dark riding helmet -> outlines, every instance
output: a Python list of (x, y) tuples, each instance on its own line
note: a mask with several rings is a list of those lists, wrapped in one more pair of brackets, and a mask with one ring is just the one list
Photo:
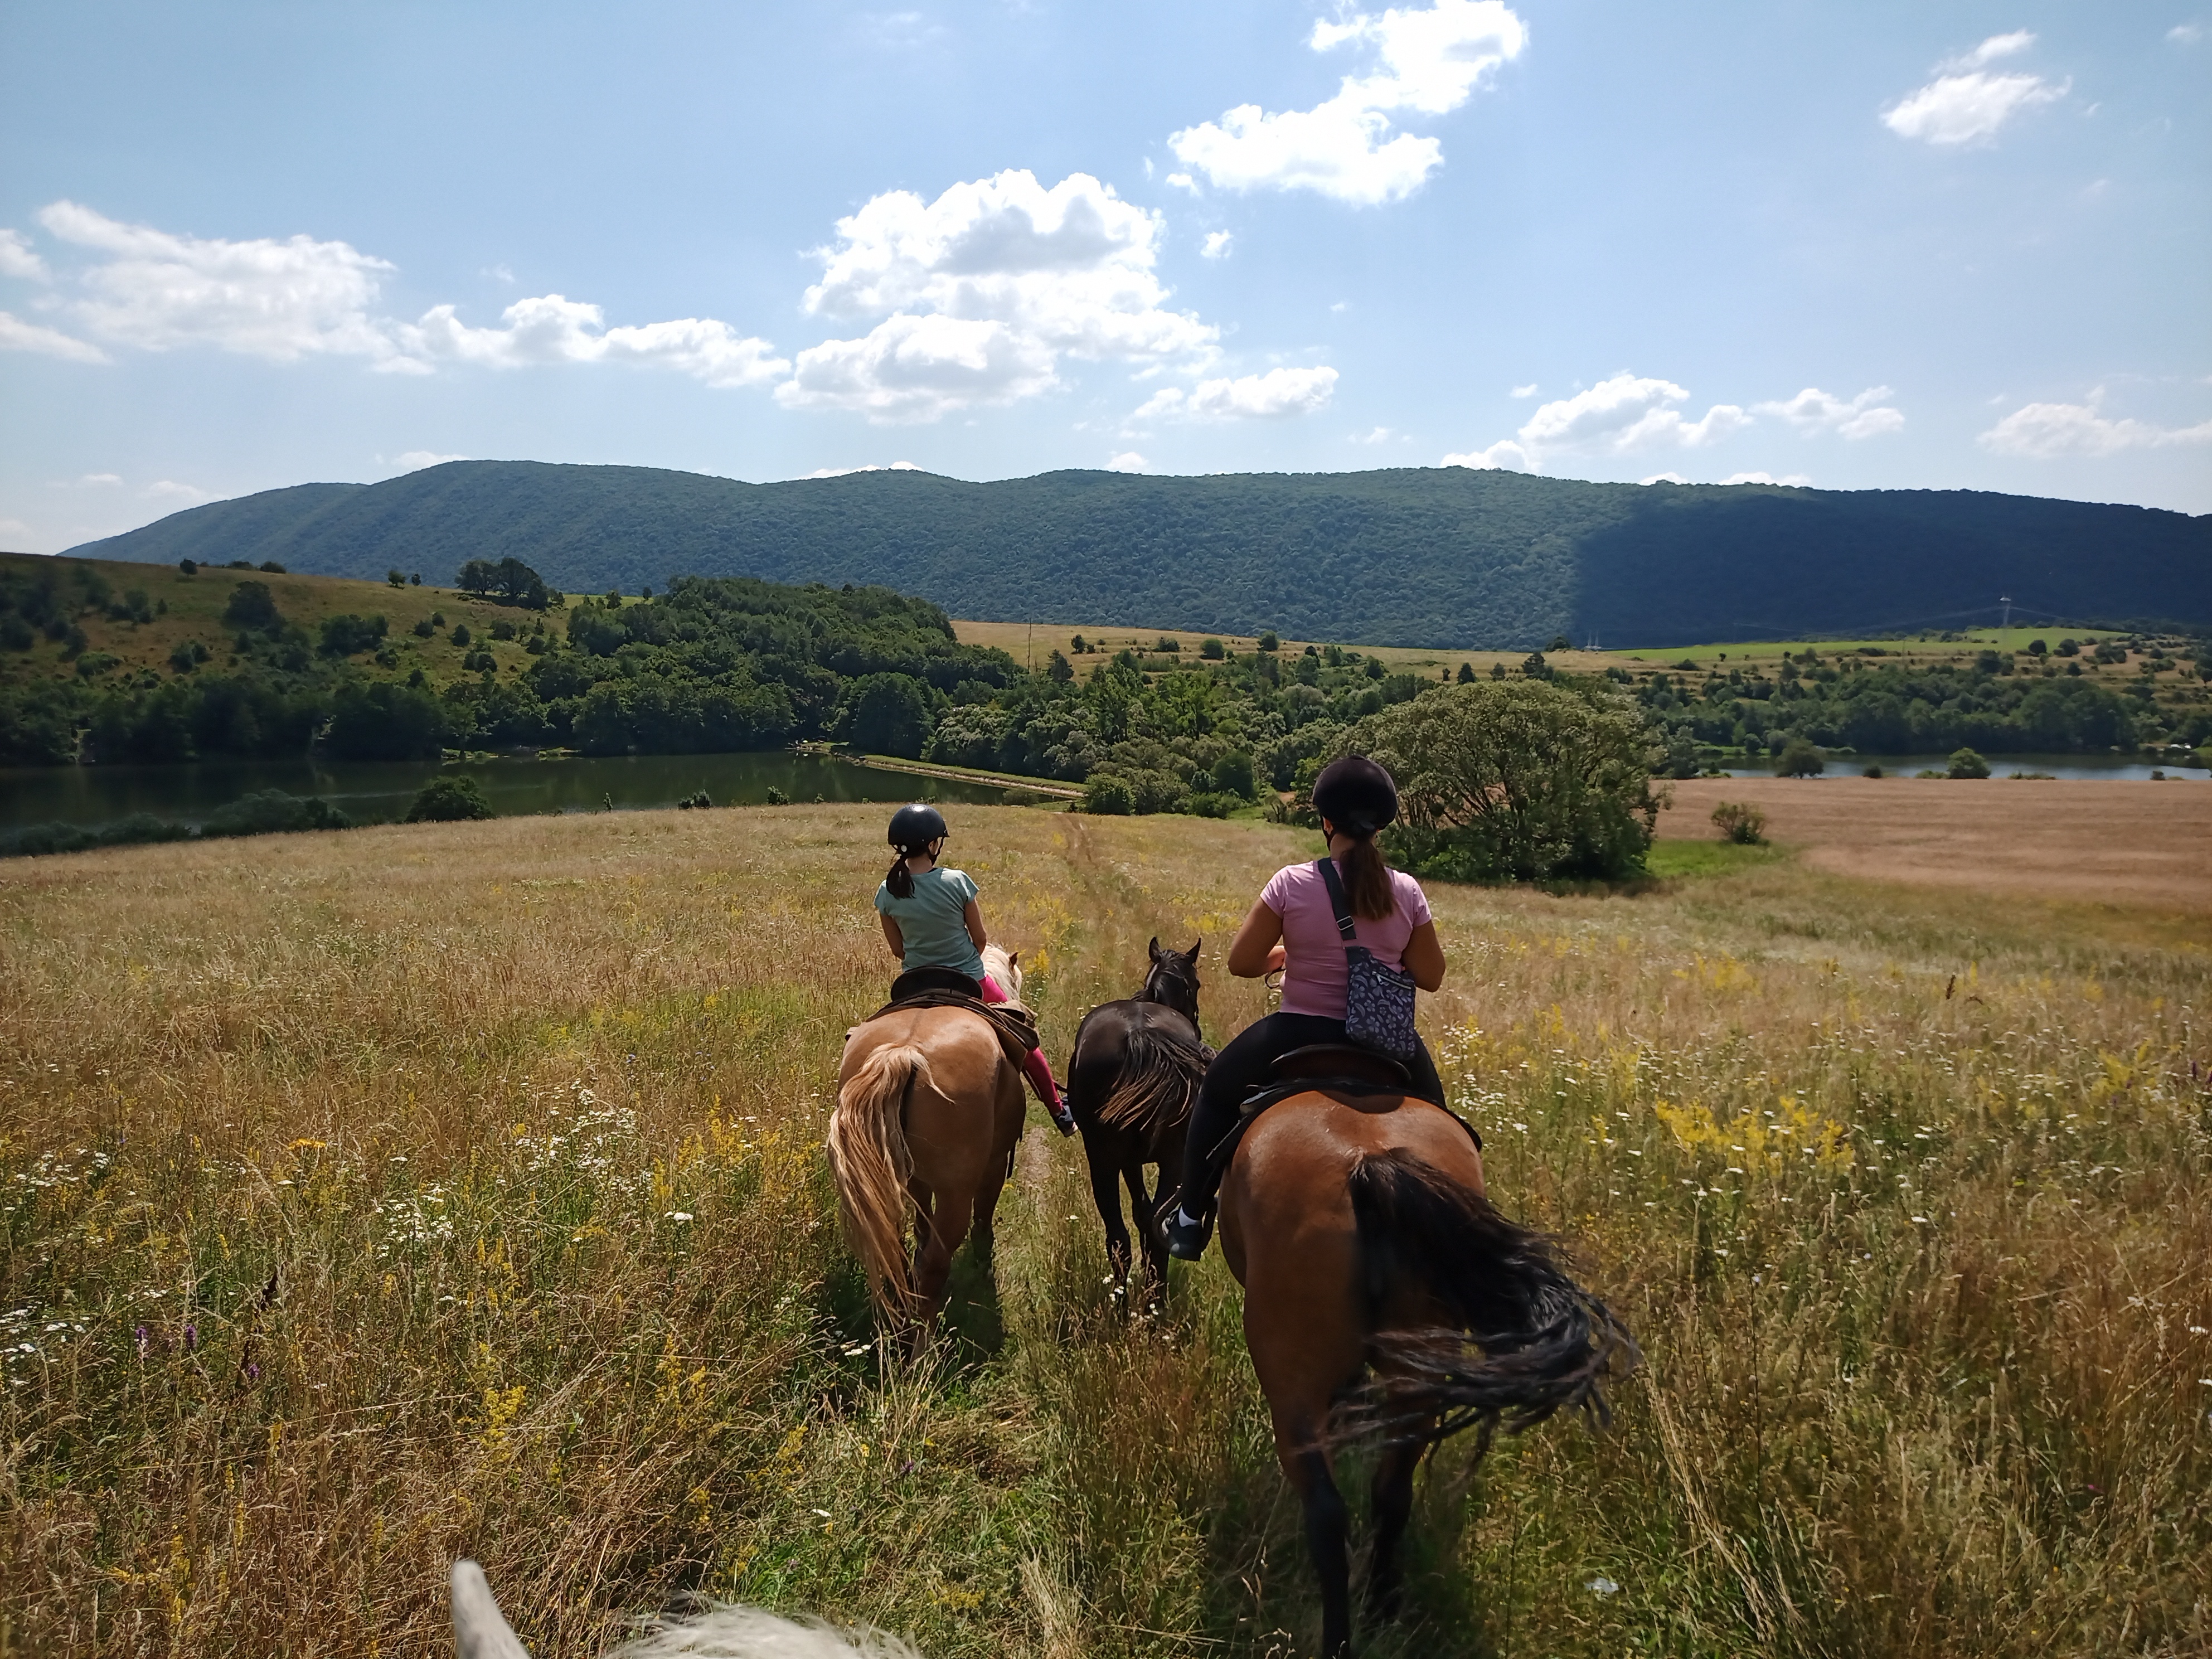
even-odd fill
[(1394, 821), (1399, 813), (1398, 791), (1388, 771), (1369, 758), (1357, 755), (1341, 757), (1323, 769), (1315, 781), (1311, 798), (1316, 811), (1344, 833), (1359, 839), (1372, 836)]
[(948, 834), (945, 820), (935, 807), (917, 802), (900, 808), (890, 821), (888, 837), (890, 845), (902, 851), (917, 851)]

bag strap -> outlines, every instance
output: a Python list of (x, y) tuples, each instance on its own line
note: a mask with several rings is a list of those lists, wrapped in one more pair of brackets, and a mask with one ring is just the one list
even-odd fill
[(1356, 929), (1347, 897), (1334, 859), (1325, 856), (1316, 864), (1326, 884), (1341, 938), (1347, 946), (1357, 945)]

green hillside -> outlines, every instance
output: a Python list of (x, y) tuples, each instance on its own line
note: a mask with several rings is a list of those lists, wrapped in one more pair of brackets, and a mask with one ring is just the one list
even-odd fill
[(375, 580), (392, 567), (447, 583), (466, 559), (518, 556), (570, 592), (663, 586), (678, 574), (884, 585), (972, 618), (1201, 629), (1413, 646), (1524, 648), (1561, 635), (1615, 647), (1841, 635), (1993, 621), (2001, 594), (2028, 621), (2212, 627), (2212, 516), (1980, 493), (1607, 484), (1452, 468), (1335, 474), (1149, 477), (1075, 471), (987, 484), (897, 471), (759, 485), (648, 468), (454, 462), (373, 485), (311, 484), (197, 507), (75, 552), (157, 564), (276, 559), (293, 569)]

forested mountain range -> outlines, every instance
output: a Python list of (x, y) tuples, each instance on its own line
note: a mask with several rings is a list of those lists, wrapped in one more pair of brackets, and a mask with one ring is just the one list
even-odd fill
[(188, 509), (137, 531), (73, 550), (78, 556), (154, 563), (277, 561), (293, 570), (377, 580), (392, 568), (446, 583), (467, 560), (520, 557), (564, 591), (632, 592), (688, 574), (890, 586), (975, 618), (1183, 628), (1416, 646), (1524, 648), (1560, 635), (1626, 647), (1759, 638), (1829, 637), (1991, 620), (2002, 595), (2028, 621), (2212, 627), (2212, 516), (1966, 491), (1828, 491), (1784, 487), (1609, 484), (1455, 468), (1168, 478), (1073, 471), (984, 484), (897, 470), (765, 484), (646, 468), (461, 460), (371, 485), (307, 484)]

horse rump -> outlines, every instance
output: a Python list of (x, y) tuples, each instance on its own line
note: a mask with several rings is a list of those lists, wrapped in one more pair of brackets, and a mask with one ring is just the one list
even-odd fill
[(1121, 1061), (1113, 1085), (1097, 1110), (1098, 1122), (1109, 1128), (1149, 1133), (1173, 1126), (1178, 1118), (1187, 1117), (1212, 1056), (1211, 1051), (1194, 1048), (1144, 1024), (1133, 1024), (1122, 1035)]
[(930, 1066), (921, 1048), (911, 1043), (882, 1045), (868, 1054), (841, 1087), (829, 1124), (825, 1144), (836, 1179), (843, 1235), (867, 1274), (872, 1296), (885, 1316), (909, 1313), (913, 1291), (906, 1259), (904, 1208), (914, 1164), (902, 1121), (906, 1102), (915, 1084), (931, 1085)]
[(1500, 1424), (1515, 1433), (1567, 1408), (1577, 1408), (1602, 1425), (1610, 1420), (1602, 1386), (1617, 1358), (1632, 1368), (1639, 1356), (1631, 1335), (1604, 1304), (1568, 1276), (1552, 1241), (1503, 1217), (1482, 1195), (1401, 1147), (1361, 1157), (1348, 1177), (1370, 1318), (1376, 1325), (1395, 1295), (1412, 1285), (1424, 1286), (1444, 1310), (1449, 1325), (1374, 1331), (1368, 1341), (1372, 1375), (1349, 1403), (1342, 1421), (1346, 1432), (1379, 1431), (1391, 1441), (1436, 1443), (1470, 1425), (1480, 1428), (1478, 1457)]

